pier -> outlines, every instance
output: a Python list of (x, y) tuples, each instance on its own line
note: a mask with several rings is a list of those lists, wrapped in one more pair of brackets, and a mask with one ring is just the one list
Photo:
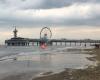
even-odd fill
[[(87, 46), (87, 43), (91, 45), (92, 46), (96, 44), (100, 45), (98, 44), (100, 44), (100, 40), (69, 40), (55, 39), (50, 39), (52, 40), (48, 40), (48, 45), (53, 46), (53, 45), (58, 46), (58, 45), (63, 46), (67, 46), (67, 44), (70, 44), (71, 47), (72, 44), (76, 46), (82, 46), (80, 45), (84, 44), (84, 46)], [(39, 46), (41, 42), (41, 40), (39, 39), (28, 39), (30, 45), (31, 42), (33, 45), (33, 46)], [(36, 45), (34, 45), (34, 44), (35, 44)], [(79, 45), (77, 45), (77, 44), (78, 44)]]
[[(14, 37), (10, 39), (6, 40), (5, 41), (5, 45), (10, 46), (39, 46), (42, 44), (40, 43), (45, 43), (49, 46), (54, 46), (52, 45), (59, 46), (57, 45), (62, 46), (67, 46), (69, 43), (69, 46), (72, 46), (72, 44), (75, 46), (82, 46), (83, 43), (85, 47), (86, 46), (87, 46), (88, 43), (90, 46), (95, 46), (96, 48), (100, 48), (100, 40), (95, 40), (87, 39), (81, 40), (77, 40), (63, 39), (51, 39), (52, 33), (50, 29), (50, 28), (45, 27), (41, 29), (40, 34), (40, 39), (33, 39), (27, 38), (17, 37), (17, 35), (18, 29), (17, 31), (16, 26), (13, 32), (14, 33)], [(42, 31), (45, 29), (46, 29), (50, 31), (50, 39), (46, 38), (48, 37), (48, 34), (47, 33), (43, 33), (43, 37), (42, 35)]]

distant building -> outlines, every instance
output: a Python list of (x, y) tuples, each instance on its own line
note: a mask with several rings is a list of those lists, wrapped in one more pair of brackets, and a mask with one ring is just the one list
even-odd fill
[(19, 37), (17, 37), (17, 35), (18, 29), (17, 31), (16, 26), (13, 32), (14, 33), (14, 37), (8, 40), (5, 40), (5, 45), (10, 46), (29, 46), (29, 40), (25, 38)]

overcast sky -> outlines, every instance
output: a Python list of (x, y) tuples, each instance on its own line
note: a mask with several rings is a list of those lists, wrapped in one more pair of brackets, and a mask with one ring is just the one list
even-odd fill
[(54, 35), (53, 34), (53, 38), (76, 38), (74, 39), (87, 38), (100, 39), (99, 34), (100, 36), (100, 0), (0, 0), (0, 30), (1, 36), (0, 38), (2, 43), (4, 40), (9, 38), (12, 37), (12, 32), (13, 28), (12, 25), (14, 25), (18, 26), (19, 32), (19, 36), (25, 37), (38, 38), (40, 29), (44, 26), (48, 26), (51, 27), (52, 30)]

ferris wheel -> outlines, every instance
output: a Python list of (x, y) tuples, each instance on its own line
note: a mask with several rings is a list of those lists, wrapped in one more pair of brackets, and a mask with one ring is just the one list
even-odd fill
[(50, 29), (51, 28), (45, 27), (43, 27), (40, 32), (40, 39), (51, 39), (52, 35), (52, 33)]

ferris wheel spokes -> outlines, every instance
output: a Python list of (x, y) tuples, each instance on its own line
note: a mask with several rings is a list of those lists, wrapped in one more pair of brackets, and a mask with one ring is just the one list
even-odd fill
[(52, 36), (52, 32), (51, 32), (50, 28), (46, 27), (43, 27), (40, 32), (40, 41), (41, 39), (40, 45), (44, 46), (42, 45), (48, 45), (49, 44), (49, 40), (50, 40)]

